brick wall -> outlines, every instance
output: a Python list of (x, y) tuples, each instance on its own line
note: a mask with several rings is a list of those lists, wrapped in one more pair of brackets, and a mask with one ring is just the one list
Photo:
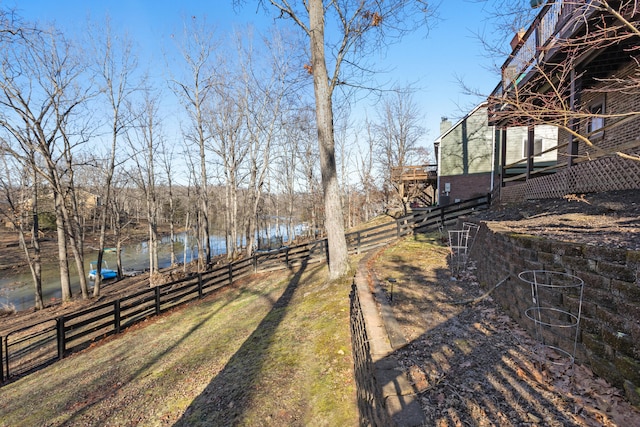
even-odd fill
[[(525, 270), (549, 270), (566, 273), (581, 278), (584, 282), (584, 290), (576, 356), (576, 362), (587, 365), (598, 375), (624, 390), (631, 402), (640, 402), (640, 338), (640, 252), (553, 241), (537, 237), (506, 232), (493, 225), (489, 227), (483, 222), (470, 257), (476, 261), (478, 278), (483, 287), (489, 289), (509, 275), (509, 280), (494, 291), (491, 296), (520, 324), (534, 336), (534, 323), (525, 314), (525, 310), (532, 306), (531, 290), (530, 285), (518, 279), (518, 274)], [(561, 309), (577, 315), (579, 298), (575, 292), (568, 292), (555, 299), (555, 304)], [(558, 331), (547, 337), (550, 344), (565, 348), (573, 345), (573, 337), (570, 330)]]
[[(445, 200), (445, 196), (444, 192), (445, 188), (445, 183), (450, 183), (449, 203), (453, 203), (456, 199), (465, 200), (474, 198), (480, 196), (485, 195), (491, 191), (491, 173), (479, 173), (475, 174), (463, 175), (441, 176), (440, 179), (440, 190), (441, 202)], [(447, 203), (439, 203), (442, 204), (449, 204)]]

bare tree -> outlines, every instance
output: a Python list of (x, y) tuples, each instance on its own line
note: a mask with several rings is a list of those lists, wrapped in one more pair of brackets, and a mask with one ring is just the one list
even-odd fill
[(156, 165), (156, 155), (163, 138), (160, 123), (159, 110), (160, 96), (149, 89), (145, 89), (143, 102), (137, 107), (135, 132), (130, 132), (127, 136), (132, 151), (131, 156), (135, 163), (135, 169), (130, 173), (145, 197), (149, 237), (148, 243), (149, 259), (150, 282), (153, 286), (155, 277), (159, 270), (158, 259), (158, 204)]
[(121, 39), (112, 33), (112, 28), (108, 17), (105, 26), (93, 26), (100, 29), (100, 33), (92, 34), (93, 37), (97, 75), (102, 81), (102, 93), (107, 101), (110, 113), (109, 127), (110, 149), (101, 171), (104, 175), (103, 187), (104, 195), (100, 208), (100, 230), (97, 263), (97, 272), (93, 292), (94, 297), (100, 296), (102, 277), (101, 273), (104, 247), (105, 248), (107, 215), (111, 205), (112, 189), (112, 183), (116, 165), (116, 157), (119, 151), (119, 139), (131, 124), (130, 99), (138, 89), (137, 85), (132, 81), (132, 76), (137, 67), (137, 61), (132, 52), (131, 42), (126, 37)]
[[(34, 307), (38, 310), (44, 308), (42, 293), (41, 255), (39, 238), (38, 215), (38, 199), (39, 177), (34, 168), (25, 168), (11, 156), (2, 155), (2, 163), (4, 176), (0, 176), (0, 187), (3, 197), (3, 207), (0, 211), (0, 215), (17, 230), (20, 244), (31, 272), (34, 285)], [(31, 243), (27, 243), (26, 235), (30, 223)]]
[[(185, 160), (187, 165), (188, 175), (186, 197), (186, 212), (184, 221), (185, 236), (183, 250), (183, 271), (186, 271), (186, 264), (192, 260), (187, 260), (187, 254), (190, 250), (193, 255), (193, 249), (191, 245), (191, 241), (194, 233), (197, 248), (199, 254), (201, 251), (201, 242), (198, 237), (200, 234), (196, 227), (196, 232), (192, 233), (192, 218), (195, 214), (193, 211), (192, 195), (191, 194), (192, 188), (197, 185), (197, 179), (195, 178), (197, 175), (196, 168), (191, 157), (187, 150), (185, 153)], [(200, 256), (198, 259), (198, 265), (201, 266), (202, 261)]]
[(298, 196), (296, 189), (301, 161), (300, 148), (300, 143), (303, 137), (302, 130), (306, 124), (301, 122), (302, 119), (297, 110), (293, 110), (284, 119), (283, 134), (276, 145), (276, 152), (273, 171), (274, 181), (280, 187), (285, 199), (287, 224), (286, 225), (288, 240), (293, 240), (295, 233), (293, 220), (296, 209), (296, 203)]
[(337, 159), (339, 166), (339, 179), (341, 191), (341, 203), (344, 209), (346, 209), (345, 222), (348, 227), (353, 226), (352, 220), (350, 175), (351, 167), (351, 159), (352, 153), (350, 147), (352, 141), (349, 137), (349, 130), (351, 126), (349, 122), (349, 118), (350, 112), (348, 108), (344, 108), (339, 115), (336, 115), (337, 121), (335, 134), (335, 138), (337, 146)]
[(299, 109), (299, 117), (296, 122), (296, 134), (298, 138), (298, 169), (302, 176), (303, 187), (306, 191), (307, 199), (304, 210), (308, 216), (304, 218), (309, 224), (309, 237), (316, 237), (317, 230), (323, 225), (321, 217), (322, 209), (320, 176), (318, 169), (318, 147), (316, 139), (315, 123), (313, 111), (310, 109)]
[(67, 244), (71, 247), (75, 257), (83, 298), (88, 297), (88, 293), (83, 260), (83, 236), (78, 215), (78, 202), (73, 173), (76, 166), (75, 153), (86, 140), (86, 125), (79, 120), (88, 117), (77, 114), (91, 94), (83, 84), (86, 67), (71, 42), (53, 28), (27, 34), (21, 33), (22, 37), (10, 40), (10, 46), (3, 46), (0, 62), (0, 125), (7, 135), (4, 149), (25, 165), (36, 170), (39, 175), (47, 181), (51, 189), (55, 207), (62, 299), (67, 302), (71, 297)]
[(378, 119), (374, 126), (379, 161), (387, 188), (394, 188), (395, 198), (401, 202), (405, 215), (407, 211), (407, 201), (401, 199), (402, 193), (401, 185), (392, 179), (392, 171), (395, 167), (399, 170), (411, 164), (416, 157), (419, 142), (425, 132), (421, 125), (422, 119), (417, 105), (414, 100), (410, 90), (405, 89), (389, 93), (383, 100), (378, 109)]
[(530, 6), (530, 2), (526, 1), (521, 2), (509, 0), (466, 0), (470, 2), (482, 4), (487, 18), (484, 20), (485, 24), (482, 30), (475, 31), (476, 39), (482, 47), (485, 55), (491, 62), (492, 71), (499, 70), (500, 62), (511, 53), (509, 46), (509, 41), (515, 36), (520, 35), (530, 24), (538, 12), (538, 10)]
[(199, 151), (199, 175), (200, 179), (199, 192), (201, 207), (198, 217), (201, 221), (201, 236), (204, 252), (204, 264), (208, 266), (211, 262), (210, 233), (208, 175), (206, 153), (210, 137), (206, 132), (206, 120), (204, 114), (204, 110), (209, 97), (217, 86), (215, 69), (217, 65), (215, 55), (217, 43), (214, 33), (205, 21), (200, 22), (193, 16), (191, 22), (185, 25), (183, 38), (177, 43), (189, 75), (183, 78), (173, 77), (170, 83), (175, 94), (181, 99), (190, 120), (190, 129), (185, 135), (186, 139), (196, 145)]
[(373, 126), (367, 118), (364, 123), (366, 149), (359, 151), (359, 155), (357, 154), (356, 166), (362, 190), (364, 194), (364, 202), (363, 206), (364, 212), (364, 222), (368, 221), (373, 217), (372, 200), (372, 194), (376, 187), (373, 168), (374, 166), (376, 140), (374, 136)]
[(173, 163), (173, 157), (176, 151), (172, 148), (169, 148), (163, 139), (162, 144), (162, 148), (161, 159), (164, 170), (167, 183), (167, 199), (168, 216), (170, 231), (170, 258), (171, 266), (176, 265), (175, 240), (176, 205), (175, 192), (173, 182), (174, 174)]
[(131, 194), (135, 189), (129, 185), (129, 177), (125, 172), (114, 176), (112, 183), (112, 195), (110, 203), (108, 207), (111, 219), (111, 227), (116, 244), (116, 269), (118, 278), (123, 276), (122, 250), (122, 246), (128, 237), (125, 231), (132, 221), (132, 214), (127, 210), (126, 206), (129, 200), (138, 198)]
[(238, 37), (238, 49), (242, 80), (246, 99), (246, 125), (249, 142), (246, 162), (247, 190), (246, 198), (248, 205), (244, 215), (244, 222), (246, 226), (247, 256), (251, 255), (257, 230), (257, 214), (262, 198), (264, 184), (271, 165), (272, 148), (277, 139), (281, 138), (289, 110), (293, 108), (294, 98), (300, 83), (295, 67), (296, 55), (291, 54), (299, 48), (281, 32), (272, 30), (261, 39), (263, 47), (261, 56), (253, 50), (254, 41), (250, 38), (243, 39)]
[(225, 228), (227, 248), (227, 256), (231, 258), (237, 255), (239, 239), (239, 197), (240, 185), (243, 180), (243, 172), (241, 168), (248, 154), (250, 147), (246, 116), (248, 99), (242, 80), (228, 69), (220, 74), (221, 83), (210, 99), (207, 112), (209, 117), (208, 123), (209, 131), (212, 137), (208, 148), (216, 154), (221, 166), (225, 191)]
[[(30, 269), (34, 286), (34, 308), (40, 309), (44, 308), (42, 293), (42, 273), (38, 213), (38, 204), (40, 181), (37, 170), (32, 166), (36, 161), (36, 153), (32, 147), (25, 154), (26, 161), (21, 161), (11, 155), (11, 149), (5, 151), (5, 147), (10, 147), (10, 143), (0, 136), (0, 146), (5, 174), (0, 180), (7, 208), (2, 210), (2, 214), (18, 231), (20, 242)], [(27, 41), (30, 34), (37, 33), (36, 29), (24, 29), (18, 17), (11, 11), (0, 9), (0, 49), (12, 49), (15, 43), (21, 44)], [(11, 127), (6, 127), (9, 123), (9, 116), (0, 112), (0, 123), (5, 130), (9, 130), (8, 138), (11, 138)], [(27, 225), (31, 224), (31, 244), (28, 245), (25, 237)], [(15, 175), (12, 171), (21, 169), (19, 180), (15, 180)], [(3, 73), (3, 78), (12, 76), (13, 72)], [(27, 132), (32, 131), (28, 125), (22, 129)], [(30, 188), (30, 195), (25, 194), (26, 188)], [(17, 181), (21, 184), (18, 189), (16, 185)], [(29, 250), (30, 245), (32, 249), (32, 254)], [(5, 65), (1, 68), (5, 71)]]
[[(396, 0), (390, 1), (368, 0), (345, 0), (326, 2), (319, 0), (308, 0), (299, 5), (286, 0), (269, 0), (270, 4), (278, 10), (282, 16), (290, 19), (309, 37), (311, 62), (307, 68), (313, 79), (316, 107), (316, 119), (325, 209), (325, 224), (329, 247), (329, 267), (331, 280), (344, 275), (350, 269), (345, 236), (339, 184), (336, 169), (333, 121), (333, 92), (339, 84), (362, 85), (363, 80), (355, 81), (354, 69), (361, 75), (368, 70), (364, 60), (368, 54), (381, 47), (383, 42), (389, 42), (424, 23), (431, 12), (424, 0)], [(325, 31), (327, 19), (334, 19), (337, 37), (333, 40)], [(342, 68), (350, 68), (351, 74)]]

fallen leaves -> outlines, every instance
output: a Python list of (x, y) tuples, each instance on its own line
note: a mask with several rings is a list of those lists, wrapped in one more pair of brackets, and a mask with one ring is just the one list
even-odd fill
[[(406, 333), (415, 335), (409, 344), (395, 353), (419, 396), (426, 419), (425, 425), (453, 425), (464, 425), (595, 426), (640, 426), (640, 412), (622, 397), (620, 391), (595, 375), (585, 367), (568, 363), (565, 356), (539, 344), (487, 297), (473, 306), (453, 306), (451, 302), (474, 298), (482, 294), (471, 265), (457, 276), (458, 280), (452, 281), (429, 263), (414, 261), (423, 257), (422, 251), (429, 251), (429, 246), (411, 247), (411, 256), (405, 256), (400, 248), (394, 251), (395, 261), (390, 263), (382, 255), (371, 265), (381, 277), (390, 277), (391, 272), (412, 271), (412, 280), (403, 281), (403, 293), (394, 294), (394, 314)], [(417, 336), (415, 330), (423, 330)]]

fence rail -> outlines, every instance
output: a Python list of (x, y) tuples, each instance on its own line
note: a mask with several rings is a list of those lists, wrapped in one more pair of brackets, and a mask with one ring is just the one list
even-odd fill
[[(326, 238), (299, 245), (266, 252), (258, 252), (252, 257), (233, 262), (172, 282), (141, 290), (104, 303), (12, 331), (0, 338), (0, 383), (31, 372), (65, 357), (71, 353), (84, 349), (94, 342), (111, 335), (120, 333), (124, 329), (150, 317), (158, 315), (180, 305), (206, 296), (219, 289), (231, 284), (236, 280), (254, 273), (294, 267), (303, 263), (318, 262), (328, 262), (328, 247)], [(365, 252), (411, 233), (450, 224), (456, 221), (459, 216), (468, 215), (477, 210), (486, 209), (490, 206), (491, 196), (487, 195), (473, 199), (408, 215), (393, 221), (366, 229), (346, 234), (349, 253)]]

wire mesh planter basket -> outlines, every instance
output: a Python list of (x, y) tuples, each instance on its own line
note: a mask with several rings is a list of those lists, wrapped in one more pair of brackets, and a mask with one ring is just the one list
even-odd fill
[(466, 265), (468, 257), (469, 229), (465, 229), (461, 230), (448, 230), (449, 240), (449, 247), (450, 269), (453, 274), (457, 274), (461, 272)]
[[(561, 272), (542, 270), (524, 270), (518, 276), (522, 281), (530, 285), (531, 291), (531, 304), (525, 311), (524, 315), (534, 323), (535, 337), (541, 347), (536, 350), (537, 355), (554, 364), (574, 364), (578, 338), (584, 285), (584, 281), (576, 276)], [(554, 352), (561, 357), (551, 356)]]

